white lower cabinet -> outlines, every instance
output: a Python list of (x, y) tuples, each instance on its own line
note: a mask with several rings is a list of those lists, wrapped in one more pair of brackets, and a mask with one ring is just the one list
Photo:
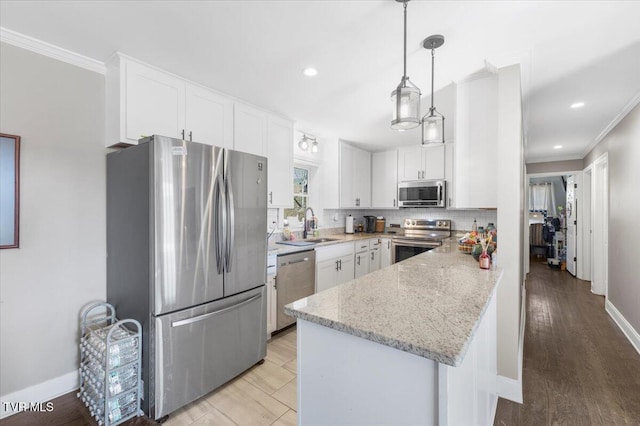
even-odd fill
[(268, 277), (267, 282), (267, 338), (270, 338), (272, 332), (276, 331), (277, 313), (277, 276), (273, 275)]
[(370, 265), (369, 258), (369, 241), (365, 240), (366, 241), (359, 241), (355, 243), (356, 251), (354, 258), (354, 262), (355, 278), (365, 275), (369, 272)]
[(391, 239), (387, 238), (383, 238), (379, 240), (381, 241), (379, 248), (380, 268), (384, 268), (391, 265), (392, 261), (391, 250)]
[(369, 240), (369, 272), (372, 272), (381, 268), (380, 253), (381, 239), (378, 238)]
[(335, 286), (354, 279), (354, 244), (350, 242), (323, 247), (316, 248), (316, 292), (324, 291)]

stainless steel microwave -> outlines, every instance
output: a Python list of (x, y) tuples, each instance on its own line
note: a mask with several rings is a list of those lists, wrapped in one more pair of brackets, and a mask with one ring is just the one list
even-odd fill
[(445, 202), (446, 198), (445, 191), (446, 188), (445, 181), (440, 180), (436, 181), (416, 181), (400, 182), (398, 185), (398, 207), (445, 207)]

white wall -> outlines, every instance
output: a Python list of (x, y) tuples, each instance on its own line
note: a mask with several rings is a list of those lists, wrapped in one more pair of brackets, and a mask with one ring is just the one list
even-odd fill
[(523, 258), (524, 176), (520, 74), (519, 64), (499, 69), (498, 130), (498, 170), (495, 182), (498, 188), (498, 203), (497, 226), (499, 234), (499, 265), (505, 269), (498, 292), (497, 314), (498, 318), (498, 374), (517, 381), (521, 375), (519, 357), (521, 286), (523, 282)]
[[(0, 44), (0, 127), (3, 133), (21, 135), (20, 218), (20, 249), (0, 250), (0, 393), (3, 402), (12, 397), (28, 398), (51, 397), (73, 389), (75, 371), (78, 367), (78, 319), (81, 308), (89, 301), (105, 299), (105, 177), (104, 118), (104, 76), (9, 45)], [(43, 396), (41, 383), (54, 379), (45, 386), (50, 395)]]

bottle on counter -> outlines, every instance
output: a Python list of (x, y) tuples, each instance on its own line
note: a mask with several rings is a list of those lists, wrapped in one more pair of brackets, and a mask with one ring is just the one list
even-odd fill
[(488, 254), (485, 248), (479, 258), (479, 265), (481, 269), (490, 269), (491, 265), (491, 259)]
[(472, 226), (472, 230), (473, 232), (477, 232), (478, 230), (477, 226), (477, 222), (475, 218), (474, 219)]
[(289, 224), (287, 220), (284, 220), (283, 224), (282, 239), (285, 241), (287, 241), (291, 239), (291, 232), (289, 228)]

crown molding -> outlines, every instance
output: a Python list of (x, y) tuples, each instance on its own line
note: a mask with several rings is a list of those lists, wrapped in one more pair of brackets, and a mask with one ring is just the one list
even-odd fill
[(594, 147), (605, 138), (634, 107), (640, 103), (640, 92), (639, 90), (623, 108), (590, 144), (586, 147), (582, 153), (582, 158), (585, 158)]
[(582, 160), (584, 157), (579, 154), (569, 154), (567, 155), (557, 155), (537, 157), (529, 159), (525, 159), (525, 163), (528, 164), (547, 162), (569, 161), (574, 160)]
[(9, 44), (67, 63), (95, 72), (102, 74), (106, 74), (106, 68), (104, 63), (99, 61), (46, 42), (2, 27), (0, 27), (0, 41)]

